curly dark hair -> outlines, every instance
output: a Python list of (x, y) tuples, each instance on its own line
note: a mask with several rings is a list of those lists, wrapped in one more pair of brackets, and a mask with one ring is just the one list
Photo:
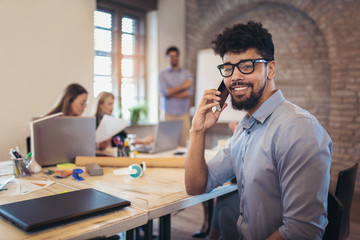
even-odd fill
[(272, 36), (267, 29), (262, 27), (262, 24), (250, 20), (247, 24), (237, 24), (230, 28), (225, 29), (222, 34), (218, 34), (215, 40), (212, 41), (213, 47), (214, 52), (222, 57), (228, 52), (239, 53), (245, 52), (247, 50), (252, 48), (256, 49), (259, 54), (264, 58), (270, 60), (274, 60), (274, 45), (272, 40)]

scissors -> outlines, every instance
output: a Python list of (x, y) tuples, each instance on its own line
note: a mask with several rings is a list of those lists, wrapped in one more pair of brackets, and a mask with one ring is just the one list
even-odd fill
[(117, 136), (113, 138), (113, 141), (117, 147), (119, 147), (123, 146), (123, 143), (120, 137), (118, 136)]

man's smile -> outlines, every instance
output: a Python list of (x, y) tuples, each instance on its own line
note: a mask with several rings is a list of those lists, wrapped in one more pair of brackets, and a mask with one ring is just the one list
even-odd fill
[(232, 94), (232, 95), (237, 96), (245, 95), (246, 93), (252, 86), (251, 84), (238, 83), (234, 83), (236, 84), (233, 84), (229, 87)]

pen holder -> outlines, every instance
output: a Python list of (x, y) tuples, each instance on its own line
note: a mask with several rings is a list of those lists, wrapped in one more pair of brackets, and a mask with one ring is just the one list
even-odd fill
[(117, 152), (117, 156), (120, 157), (128, 157), (127, 151), (126, 147), (118, 147)]
[(13, 159), (14, 171), (14, 175), (16, 178), (20, 177), (24, 177), (32, 175), (29, 169), (30, 163), (31, 165), (32, 159), (30, 158), (26, 159), (24, 158), (16, 158), (18, 159)]

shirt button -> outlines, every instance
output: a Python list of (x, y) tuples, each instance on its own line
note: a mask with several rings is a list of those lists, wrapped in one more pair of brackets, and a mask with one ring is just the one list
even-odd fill
[(247, 134), (250, 134), (252, 132), (248, 131), (247, 130)]

